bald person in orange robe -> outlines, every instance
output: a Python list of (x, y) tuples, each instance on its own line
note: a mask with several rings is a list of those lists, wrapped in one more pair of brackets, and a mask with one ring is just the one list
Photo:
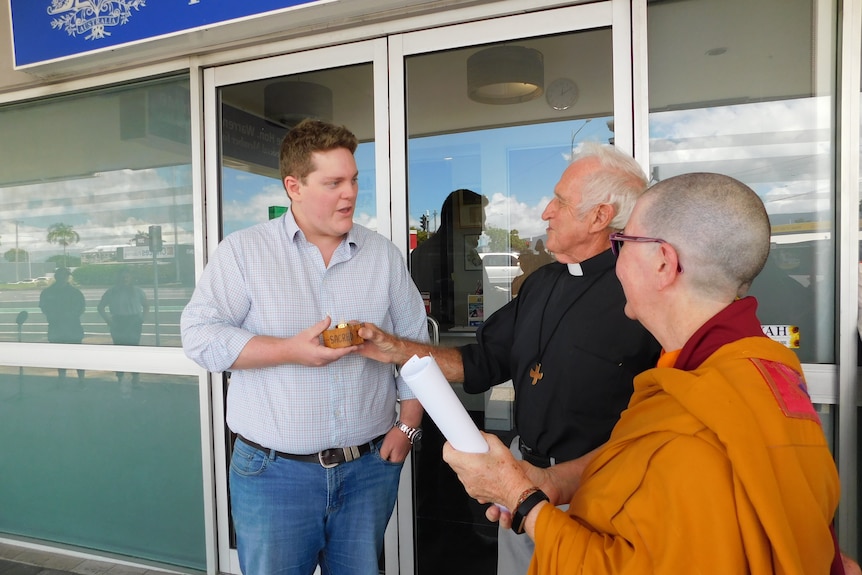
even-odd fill
[[(445, 445), (443, 458), (453, 467), (470, 496), (507, 507), (513, 514), (492, 505), (486, 515), (535, 539), (535, 551), (529, 573), (677, 574), (681, 573), (820, 574), (844, 572), (831, 527), (840, 494), (838, 474), (794, 352), (762, 335), (755, 299), (744, 295), (768, 258), (771, 228), (761, 199), (743, 183), (723, 175), (700, 173), (672, 177), (653, 186), (638, 200), (624, 233), (610, 236), (618, 257), (617, 273), (626, 294), (626, 315), (641, 322), (667, 350), (656, 368), (635, 377), (633, 397), (606, 444), (582, 458), (546, 470), (516, 460), (494, 435), (486, 435), (491, 450), (486, 454), (465, 454)], [(553, 506), (570, 500), (567, 513)]]

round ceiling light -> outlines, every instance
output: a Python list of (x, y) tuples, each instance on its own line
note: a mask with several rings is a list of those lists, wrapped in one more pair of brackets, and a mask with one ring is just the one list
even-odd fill
[(467, 78), (469, 98), (477, 102), (489, 104), (510, 104), (528, 101), (541, 96), (544, 90), (543, 54), (537, 50), (520, 46), (511, 45), (492, 47), (476, 52), (467, 59)]
[(301, 81), (280, 81), (267, 85), (264, 89), (264, 114), (267, 119), (290, 129), (305, 118), (311, 118), (331, 122), (333, 114), (333, 95), (330, 89), (319, 84)]

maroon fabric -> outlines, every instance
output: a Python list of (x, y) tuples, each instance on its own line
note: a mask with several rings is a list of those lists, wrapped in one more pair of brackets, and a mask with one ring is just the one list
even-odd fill
[(830, 526), (830, 531), (833, 539), (835, 550), (835, 556), (834, 556), (830, 571), (830, 575), (845, 575), (845, 572), (841, 556), (840, 549), (836, 534), (834, 530), (834, 525)]
[(724, 345), (746, 337), (766, 337), (763, 333), (760, 322), (756, 315), (757, 301), (752, 297), (746, 297), (733, 302), (709, 320), (691, 336), (682, 349), (674, 367), (687, 371), (694, 370), (713, 353)]

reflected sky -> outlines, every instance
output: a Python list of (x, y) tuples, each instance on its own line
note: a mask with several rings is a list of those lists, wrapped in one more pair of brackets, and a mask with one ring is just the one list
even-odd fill
[[(763, 199), (775, 224), (802, 221), (831, 221), (833, 204), (831, 103), (829, 97), (806, 98), (686, 110), (661, 111), (650, 114), (650, 161), (654, 180), (692, 171), (711, 171), (733, 176), (752, 186)], [(455, 189), (468, 188), (489, 198), (484, 214), (488, 226), (518, 230), (522, 239), (543, 235), (546, 229), (540, 215), (553, 194), (554, 185), (569, 162), (573, 144), (585, 141), (607, 142), (614, 137), (607, 118), (593, 118), (412, 138), (408, 143), (408, 206), (410, 226), (419, 227), (420, 216), (428, 213), (432, 231), (437, 223), (435, 217), (447, 195)], [(34, 262), (62, 253), (62, 247), (47, 241), (47, 228), (56, 223), (71, 225), (80, 236), (80, 242), (68, 247), (70, 255), (102, 245), (128, 245), (138, 232), (146, 232), (149, 225), (162, 225), (165, 242), (192, 243), (192, 186), (190, 165), (96, 173), (72, 179), (0, 188), (0, 254), (17, 246), (29, 252)], [(287, 206), (285, 190), (277, 179), (226, 167), (222, 171), (224, 235), (268, 219), (269, 206)], [(357, 202), (356, 221), (376, 230), (377, 220), (374, 144), (365, 142), (356, 152), (360, 176), (360, 194)]]
[[(831, 155), (830, 98), (806, 98), (800, 99), (709, 108), (657, 112), (650, 115), (650, 159), (653, 179), (663, 179), (677, 174), (695, 171), (724, 173), (746, 182), (761, 196), (776, 223), (804, 220), (829, 220), (833, 203), (833, 188), (830, 177)], [(408, 206), (410, 226), (418, 228), (421, 215), (427, 214), (433, 231), (442, 203), (450, 192), (463, 187), (484, 195), (490, 200), (485, 209), (486, 224), (497, 228), (517, 229), (523, 239), (545, 234), (541, 214), (553, 194), (553, 188), (571, 158), (572, 145), (586, 141), (607, 142), (614, 137), (605, 117), (412, 138), (408, 143)], [(284, 205), (285, 195), (279, 181), (226, 170), (224, 223), (226, 234), (264, 218), (270, 205)], [(372, 174), (374, 165), (370, 144), (362, 145), (356, 155), (362, 181), (355, 220), (373, 228), (376, 223)]]
[(59, 223), (72, 227), (80, 239), (66, 248), (69, 255), (78, 255), (83, 251), (101, 246), (130, 245), (138, 233), (147, 233), (149, 225), (162, 225), (164, 243), (193, 243), (191, 166), (186, 165), (134, 170), (120, 170), (101, 172), (78, 178), (0, 188), (0, 254), (17, 247), (29, 253), (32, 262), (41, 262), (54, 255), (63, 254), (63, 247), (47, 240), (49, 226)]

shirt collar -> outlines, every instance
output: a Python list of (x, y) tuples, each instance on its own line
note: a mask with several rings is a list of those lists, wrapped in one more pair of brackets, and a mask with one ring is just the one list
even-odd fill
[[(297, 233), (301, 233), (301, 231), (297, 224), (294, 216), (292, 210), (288, 209), (288, 211), (282, 216), (284, 224), (283, 224), (288, 236), (291, 241), (295, 241)], [(304, 234), (301, 235), (304, 237)]]
[[(285, 229), (287, 233), (288, 237), (291, 241), (296, 241), (297, 233), (305, 240), (305, 235), (299, 227), (290, 208), (283, 216)], [(354, 252), (361, 244), (361, 238), (356, 231), (357, 225), (354, 221), (353, 225), (346, 235), (346, 243)], [(344, 239), (341, 244), (344, 245)]]

